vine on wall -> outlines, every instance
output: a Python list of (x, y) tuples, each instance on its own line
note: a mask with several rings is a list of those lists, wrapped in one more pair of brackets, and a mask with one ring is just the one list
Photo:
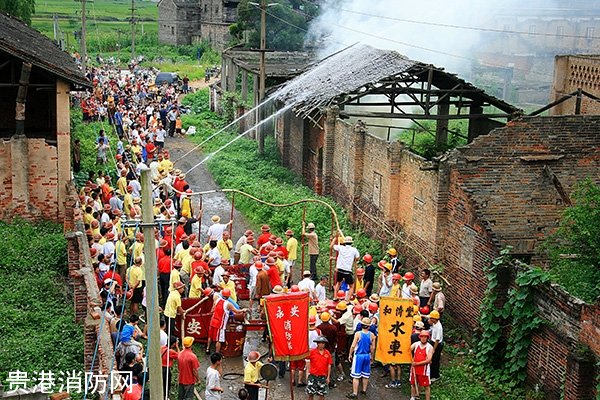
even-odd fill
[[(550, 280), (549, 274), (538, 267), (532, 267), (512, 260), (509, 254), (510, 248), (502, 250), (500, 256), (492, 261), (486, 268), (485, 272), (488, 283), (481, 307), (480, 323), (482, 334), (477, 346), (477, 362), (476, 371), (489, 382), (500, 387), (507, 393), (514, 393), (522, 390), (527, 376), (527, 357), (533, 331), (541, 325), (542, 319), (536, 315), (536, 307), (534, 301), (534, 289)], [(506, 300), (503, 305), (498, 304), (498, 297), (502, 290), (499, 286), (499, 274), (510, 272), (516, 268), (516, 274), (513, 287), (508, 290)]]

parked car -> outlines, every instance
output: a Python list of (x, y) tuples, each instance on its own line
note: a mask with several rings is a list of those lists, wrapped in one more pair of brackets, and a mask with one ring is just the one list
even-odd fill
[(178, 73), (170, 72), (159, 72), (155, 78), (155, 82), (156, 86), (160, 86), (165, 83), (172, 85), (179, 86), (181, 83), (180, 79), (177, 74)]

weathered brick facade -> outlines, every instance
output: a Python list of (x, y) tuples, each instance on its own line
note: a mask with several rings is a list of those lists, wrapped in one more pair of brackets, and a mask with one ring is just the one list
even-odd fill
[[(407, 268), (415, 271), (431, 264), (441, 263), (444, 267), (444, 276), (450, 284), (445, 290), (448, 301), (448, 311), (467, 328), (477, 329), (480, 305), (486, 286), (483, 269), (505, 246), (512, 246), (514, 256), (537, 263), (546, 261), (537, 252), (540, 242), (555, 228), (577, 182), (588, 177), (599, 181), (600, 154), (599, 117), (584, 116), (523, 118), (478, 138), (470, 144), (446, 154), (438, 161), (428, 161), (411, 153), (400, 143), (390, 143), (369, 134), (361, 123), (352, 126), (337, 118), (337, 110), (330, 108), (320, 121), (322, 128), (311, 134), (304, 133), (309, 121), (302, 121), (292, 116), (281, 117), (277, 125), (277, 139), (284, 164), (304, 176), (311, 187), (321, 177), (322, 193), (330, 195), (341, 204), (345, 205), (354, 221), (360, 223), (369, 233), (398, 247), (407, 260)], [(533, 336), (528, 368), (530, 383), (539, 385), (547, 394), (547, 398), (589, 399), (594, 389), (595, 366), (577, 350), (585, 344), (599, 357), (600, 319), (598, 305), (586, 305), (553, 286), (538, 291), (535, 296), (539, 311), (545, 323)], [(500, 277), (499, 306), (505, 300), (507, 291), (515, 279), (509, 273)], [(322, 167), (318, 170), (305, 154), (323, 154)], [(308, 141), (312, 134), (320, 140)]]
[(77, 208), (78, 198), (74, 187), (71, 182), (67, 187), (70, 193), (65, 202), (65, 235), (67, 239), (68, 263), (69, 278), (73, 289), (73, 293), (75, 313), (75, 322), (82, 324), (84, 331), (84, 364), (86, 371), (92, 370), (98, 373), (109, 374), (113, 363), (114, 350), (111, 339), (109, 325), (101, 317), (101, 299), (89, 252), (89, 244), (85, 235), (81, 211)]
[[(564, 56), (556, 56), (554, 66), (554, 78), (552, 88), (552, 101), (556, 101), (562, 97), (581, 89), (600, 98), (600, 56), (596, 55), (566, 55)], [(576, 98), (574, 97), (550, 109), (551, 115), (571, 115), (575, 113), (575, 108)], [(581, 114), (599, 115), (600, 111), (600, 103), (588, 97), (582, 97)]]

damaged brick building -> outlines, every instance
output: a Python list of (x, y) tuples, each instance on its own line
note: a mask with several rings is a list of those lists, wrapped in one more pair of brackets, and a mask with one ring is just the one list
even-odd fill
[[(0, 194), (0, 219), (11, 220), (15, 215), (34, 220), (41, 218), (61, 223), (64, 215), (63, 205), (67, 195), (65, 185), (71, 180), (70, 105), (70, 92), (91, 85), (69, 55), (61, 50), (48, 38), (14, 18), (0, 13), (0, 111), (0, 181), (4, 187)], [(26, 95), (19, 99), (21, 93)]]
[[(396, 53), (361, 47), (348, 49), (323, 61), (288, 83), (273, 96), (283, 104), (294, 104), (293, 111), (285, 113), (276, 123), (276, 135), (283, 164), (303, 176), (306, 183), (318, 193), (330, 196), (347, 208), (352, 219), (372, 234), (399, 247), (407, 260), (407, 267), (413, 270), (436, 264), (444, 265), (444, 275), (451, 286), (447, 289), (448, 309), (456, 319), (470, 329), (477, 329), (480, 303), (487, 284), (482, 267), (507, 246), (512, 246), (513, 255), (527, 262), (538, 263), (545, 261), (537, 250), (543, 238), (557, 226), (561, 213), (570, 202), (569, 196), (578, 181), (589, 177), (600, 183), (600, 138), (597, 134), (600, 116), (520, 117), (520, 111), (441, 69), (408, 59)], [(538, 292), (535, 297), (541, 315), (546, 323), (534, 335), (529, 354), (529, 383), (540, 385), (549, 399), (586, 399), (593, 397), (595, 373), (594, 363), (577, 355), (580, 345), (589, 346), (593, 353), (600, 357), (598, 306), (584, 303), (551, 284)], [(469, 120), (468, 144), (429, 160), (410, 152), (408, 145), (370, 132), (383, 120), (435, 120), (436, 143), (444, 144), (448, 137), (448, 120), (460, 118)], [(507, 276), (501, 291), (507, 291), (513, 279)]]

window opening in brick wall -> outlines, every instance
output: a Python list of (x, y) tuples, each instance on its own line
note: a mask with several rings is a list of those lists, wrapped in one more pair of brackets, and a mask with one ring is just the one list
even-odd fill
[(463, 226), (463, 237), (461, 243), (459, 255), (459, 264), (461, 268), (470, 273), (473, 273), (473, 259), (475, 243), (476, 233), (472, 228), (468, 226)]
[(376, 172), (374, 172), (373, 181), (373, 191), (372, 198), (373, 204), (378, 208), (382, 207), (381, 206), (381, 193), (382, 179), (382, 175)]
[(323, 149), (322, 147), (318, 149), (317, 154), (317, 175), (318, 177), (322, 177), (323, 169)]
[(413, 227), (418, 228), (422, 227), (424, 218), (424, 209), (425, 203), (422, 199), (417, 196), (414, 197), (413, 212), (412, 219), (413, 223)]

